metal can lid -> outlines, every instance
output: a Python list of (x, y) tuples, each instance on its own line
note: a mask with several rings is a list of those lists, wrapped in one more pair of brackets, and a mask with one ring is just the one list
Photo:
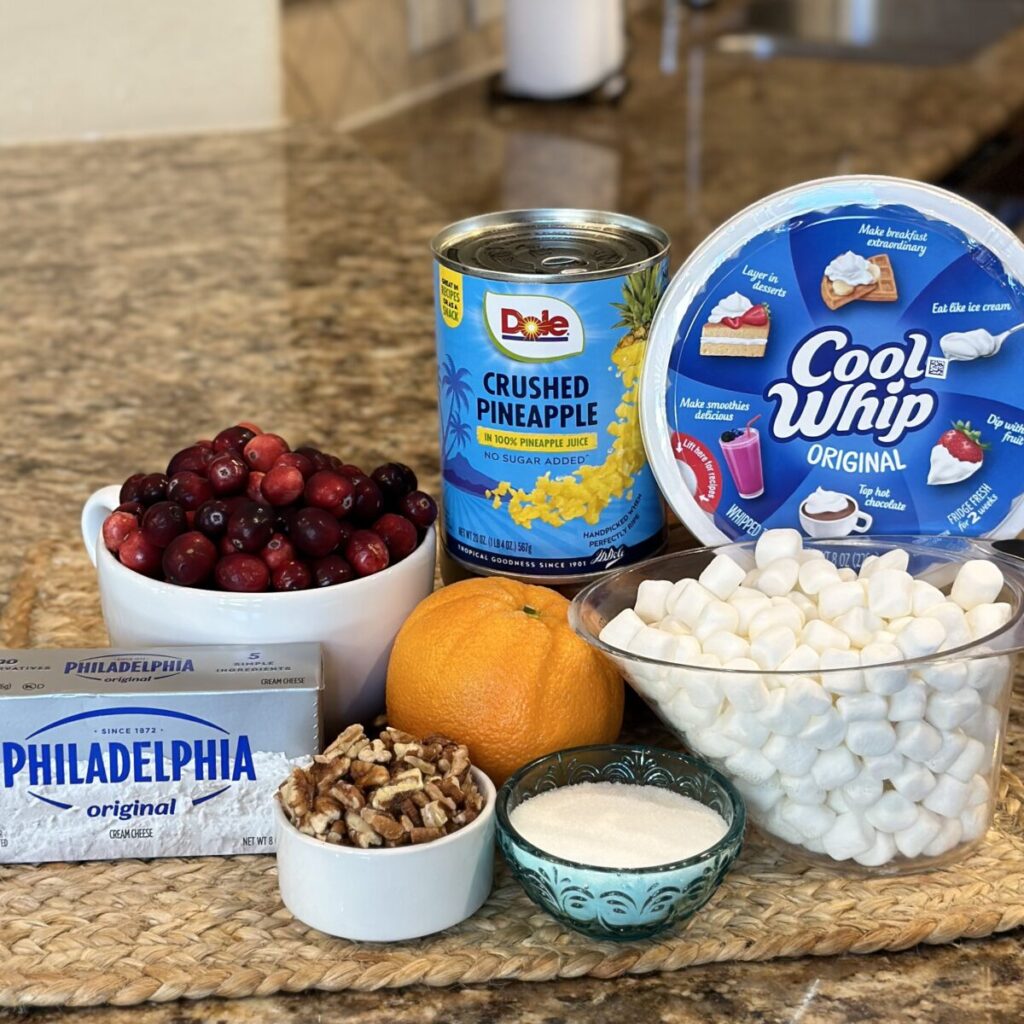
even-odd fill
[(506, 280), (563, 281), (568, 277), (575, 279), (595, 279), (628, 274), (664, 256), (670, 247), (667, 234), (645, 221), (616, 213), (587, 210), (556, 208), (497, 212), (459, 221), (440, 232), (433, 240), (432, 249), (437, 259), (448, 267), (480, 277)]

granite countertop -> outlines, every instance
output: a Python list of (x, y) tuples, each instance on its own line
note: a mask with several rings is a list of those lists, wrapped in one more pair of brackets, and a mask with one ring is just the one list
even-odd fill
[[(871, 170), (936, 180), (1024, 106), (1024, 30), (962, 65), (930, 68), (788, 60), (760, 64), (715, 53), (701, 39), (711, 21), (688, 32), (675, 74), (659, 74), (657, 11), (635, 23), (631, 90), (617, 106), (490, 104), (486, 85), (472, 86), (350, 136), (309, 128), (245, 135), (0, 149), (0, 346), (7, 383), (2, 433), (4, 556), (0, 561), (0, 605), (28, 549), (41, 540), (76, 536), (81, 502), (92, 489), (161, 462), (185, 441), (243, 417), (293, 438), (318, 440), (366, 464), (394, 456), (416, 466), (428, 487), (436, 485), (438, 468), (429, 238), (453, 217), (499, 207), (566, 203), (621, 209), (647, 217), (673, 233), (676, 262), (723, 218), (765, 193), (811, 176)], [(882, 955), (707, 966), (659, 976), (473, 988), (328, 995), (76, 1012), (83, 1021), (297, 1020), (488, 1021), (634, 1020), (849, 1021), (1016, 1021), (1024, 1001), (1024, 961), (1017, 936)], [(49, 1011), (0, 1011), (0, 1022), (72, 1015)]]

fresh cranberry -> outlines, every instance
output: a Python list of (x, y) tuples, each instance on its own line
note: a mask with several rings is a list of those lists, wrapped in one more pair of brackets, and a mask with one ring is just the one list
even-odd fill
[(225, 496), (239, 493), (245, 491), (249, 473), (248, 467), (241, 457), (231, 452), (224, 452), (213, 459), (208, 468), (208, 476), (213, 493), (219, 496)]
[(356, 530), (345, 544), (344, 555), (358, 576), (367, 576), (381, 571), (389, 565), (389, 553), (384, 541), (375, 532), (368, 530)]
[(301, 455), (309, 460), (313, 467), (313, 472), (331, 468), (330, 460), (328, 456), (318, 449), (311, 446), (302, 446), (295, 450), (295, 454)]
[(128, 477), (122, 484), (119, 494), (119, 503), (123, 504), (128, 503), (141, 503), (141, 484), (146, 475), (139, 472)]
[(150, 543), (162, 548), (167, 547), (173, 539), (186, 531), (186, 513), (182, 506), (172, 501), (163, 501), (150, 506), (143, 516), (141, 528), (143, 534)]
[(250, 500), (260, 502), (264, 500), (262, 493), (262, 482), (266, 474), (258, 471), (253, 471), (249, 473), (245, 492), (245, 496)]
[(164, 499), (168, 496), (168, 478), (162, 473), (146, 474), (139, 483), (139, 496), (137, 500), (148, 506)]
[(296, 554), (293, 546), (287, 537), (281, 533), (275, 533), (260, 552), (260, 556), (272, 572), (289, 562), (296, 561)]
[(357, 528), (353, 523), (347, 520), (339, 520), (338, 523), (340, 531), (340, 538), (338, 544), (338, 550), (343, 551), (345, 545)]
[(243, 425), (239, 424), (220, 431), (213, 440), (213, 450), (218, 453), (231, 453), (241, 456), (245, 446), (258, 433)]
[(194, 522), (196, 528), (213, 539), (222, 536), (226, 529), (230, 512), (228, 502), (221, 499), (212, 499), (205, 502), (196, 510)]
[(292, 504), (302, 495), (305, 481), (299, 469), (291, 466), (275, 464), (265, 475), (261, 483), (261, 489), (263, 497), (274, 506), (283, 506)]
[(217, 539), (217, 546), (219, 554), (223, 556), (233, 555), (239, 552), (232, 542), (226, 534)]
[(268, 543), (272, 535), (275, 518), (273, 512), (267, 505), (248, 501), (239, 505), (228, 520), (226, 535), (236, 550), (251, 553), (257, 552)]
[(327, 511), (319, 508), (311, 507), (301, 509), (291, 519), (290, 540), (299, 551), (313, 557), (323, 557), (333, 551), (339, 543), (341, 532), (338, 520)]
[(356, 577), (350, 564), (339, 555), (334, 554), (313, 561), (314, 584), (318, 587), (330, 586), (346, 582)]
[(167, 466), (166, 475), (170, 477), (183, 470), (194, 472), (202, 476), (207, 476), (207, 469), (214, 456), (211, 449), (195, 444), (180, 451), (173, 456)]
[(170, 500), (182, 505), (186, 510), (195, 510), (206, 501), (212, 497), (213, 493), (210, 481), (194, 472), (186, 470), (178, 473), (167, 482), (166, 497)]
[(290, 466), (299, 470), (302, 475), (304, 480), (308, 478), (317, 470), (310, 458), (305, 455), (298, 452), (287, 452), (278, 457), (274, 464), (274, 468), (281, 466)]
[(437, 505), (431, 496), (422, 491), (416, 490), (402, 498), (398, 506), (398, 512), (413, 523), (417, 528), (424, 531), (432, 525), (437, 517)]
[(156, 575), (160, 570), (163, 551), (145, 539), (140, 529), (124, 538), (118, 550), (118, 557), (122, 564), (135, 571), (145, 575)]
[(368, 478), (367, 474), (357, 466), (350, 464), (341, 463), (336, 457), (330, 456), (332, 463), (332, 468), (343, 475), (348, 477), (354, 482), (359, 480)]
[(218, 586), (224, 590), (236, 592), (259, 592), (267, 590), (270, 580), (270, 571), (264, 562), (257, 556), (248, 554), (232, 553), (221, 558), (217, 563), (215, 569), (215, 578)]
[(369, 478), (354, 482), (354, 496), (351, 516), (354, 521), (363, 525), (368, 525), (377, 520), (384, 511), (384, 498), (379, 486)]
[(145, 506), (140, 502), (136, 501), (121, 503), (114, 511), (125, 512), (140, 518), (145, 510)]
[(109, 551), (116, 553), (126, 538), (139, 528), (139, 521), (137, 516), (125, 511), (114, 511), (107, 516), (103, 523), (102, 534), (104, 543)]
[(251, 469), (265, 473), (269, 471), (278, 457), (290, 450), (286, 441), (278, 435), (272, 434), (260, 434), (252, 438), (245, 446), (243, 453), (243, 457)]
[(304, 498), (309, 505), (324, 509), (339, 518), (347, 514), (353, 507), (355, 489), (349, 478), (331, 470), (320, 470), (312, 475), (305, 483)]
[(217, 551), (213, 542), (199, 531), (190, 531), (173, 538), (164, 551), (162, 561), (163, 572), (167, 581), (182, 586), (194, 586), (200, 584), (209, 577), (217, 560)]
[(373, 524), (373, 531), (379, 535), (384, 542), (388, 550), (391, 563), (397, 562), (405, 558), (415, 550), (419, 542), (419, 536), (416, 526), (407, 519), (394, 513), (386, 513)]
[(273, 589), (277, 591), (291, 591), (308, 589), (312, 582), (312, 574), (305, 563), (298, 561), (289, 561), (272, 572)]
[(371, 474), (371, 478), (381, 490), (388, 505), (394, 507), (401, 498), (417, 488), (418, 484), (415, 473), (406, 465), (399, 463), (387, 463), (374, 469)]
[(259, 426), (249, 421), (242, 421), (237, 425), (250, 431), (255, 435), (259, 435), (265, 432), (259, 427)]

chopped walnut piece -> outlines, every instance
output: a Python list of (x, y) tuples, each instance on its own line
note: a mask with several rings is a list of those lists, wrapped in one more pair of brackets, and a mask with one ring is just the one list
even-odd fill
[(468, 749), (442, 736), (431, 736), (421, 740), (399, 730), (385, 727), (377, 739), (371, 740), (359, 725), (349, 727), (305, 769), (295, 768), (278, 790), (278, 801), (296, 829), (330, 844), (362, 848), (399, 846), (426, 843), (454, 832), (477, 818), (483, 806), (483, 797), (471, 775)]

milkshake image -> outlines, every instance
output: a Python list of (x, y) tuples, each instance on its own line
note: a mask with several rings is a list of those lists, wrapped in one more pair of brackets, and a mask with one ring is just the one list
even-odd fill
[(749, 422), (742, 431), (727, 431), (721, 435), (720, 446), (731, 475), (740, 497), (746, 499), (756, 498), (764, 493), (763, 473), (761, 457), (760, 434), (752, 425), (761, 416), (757, 416)]

